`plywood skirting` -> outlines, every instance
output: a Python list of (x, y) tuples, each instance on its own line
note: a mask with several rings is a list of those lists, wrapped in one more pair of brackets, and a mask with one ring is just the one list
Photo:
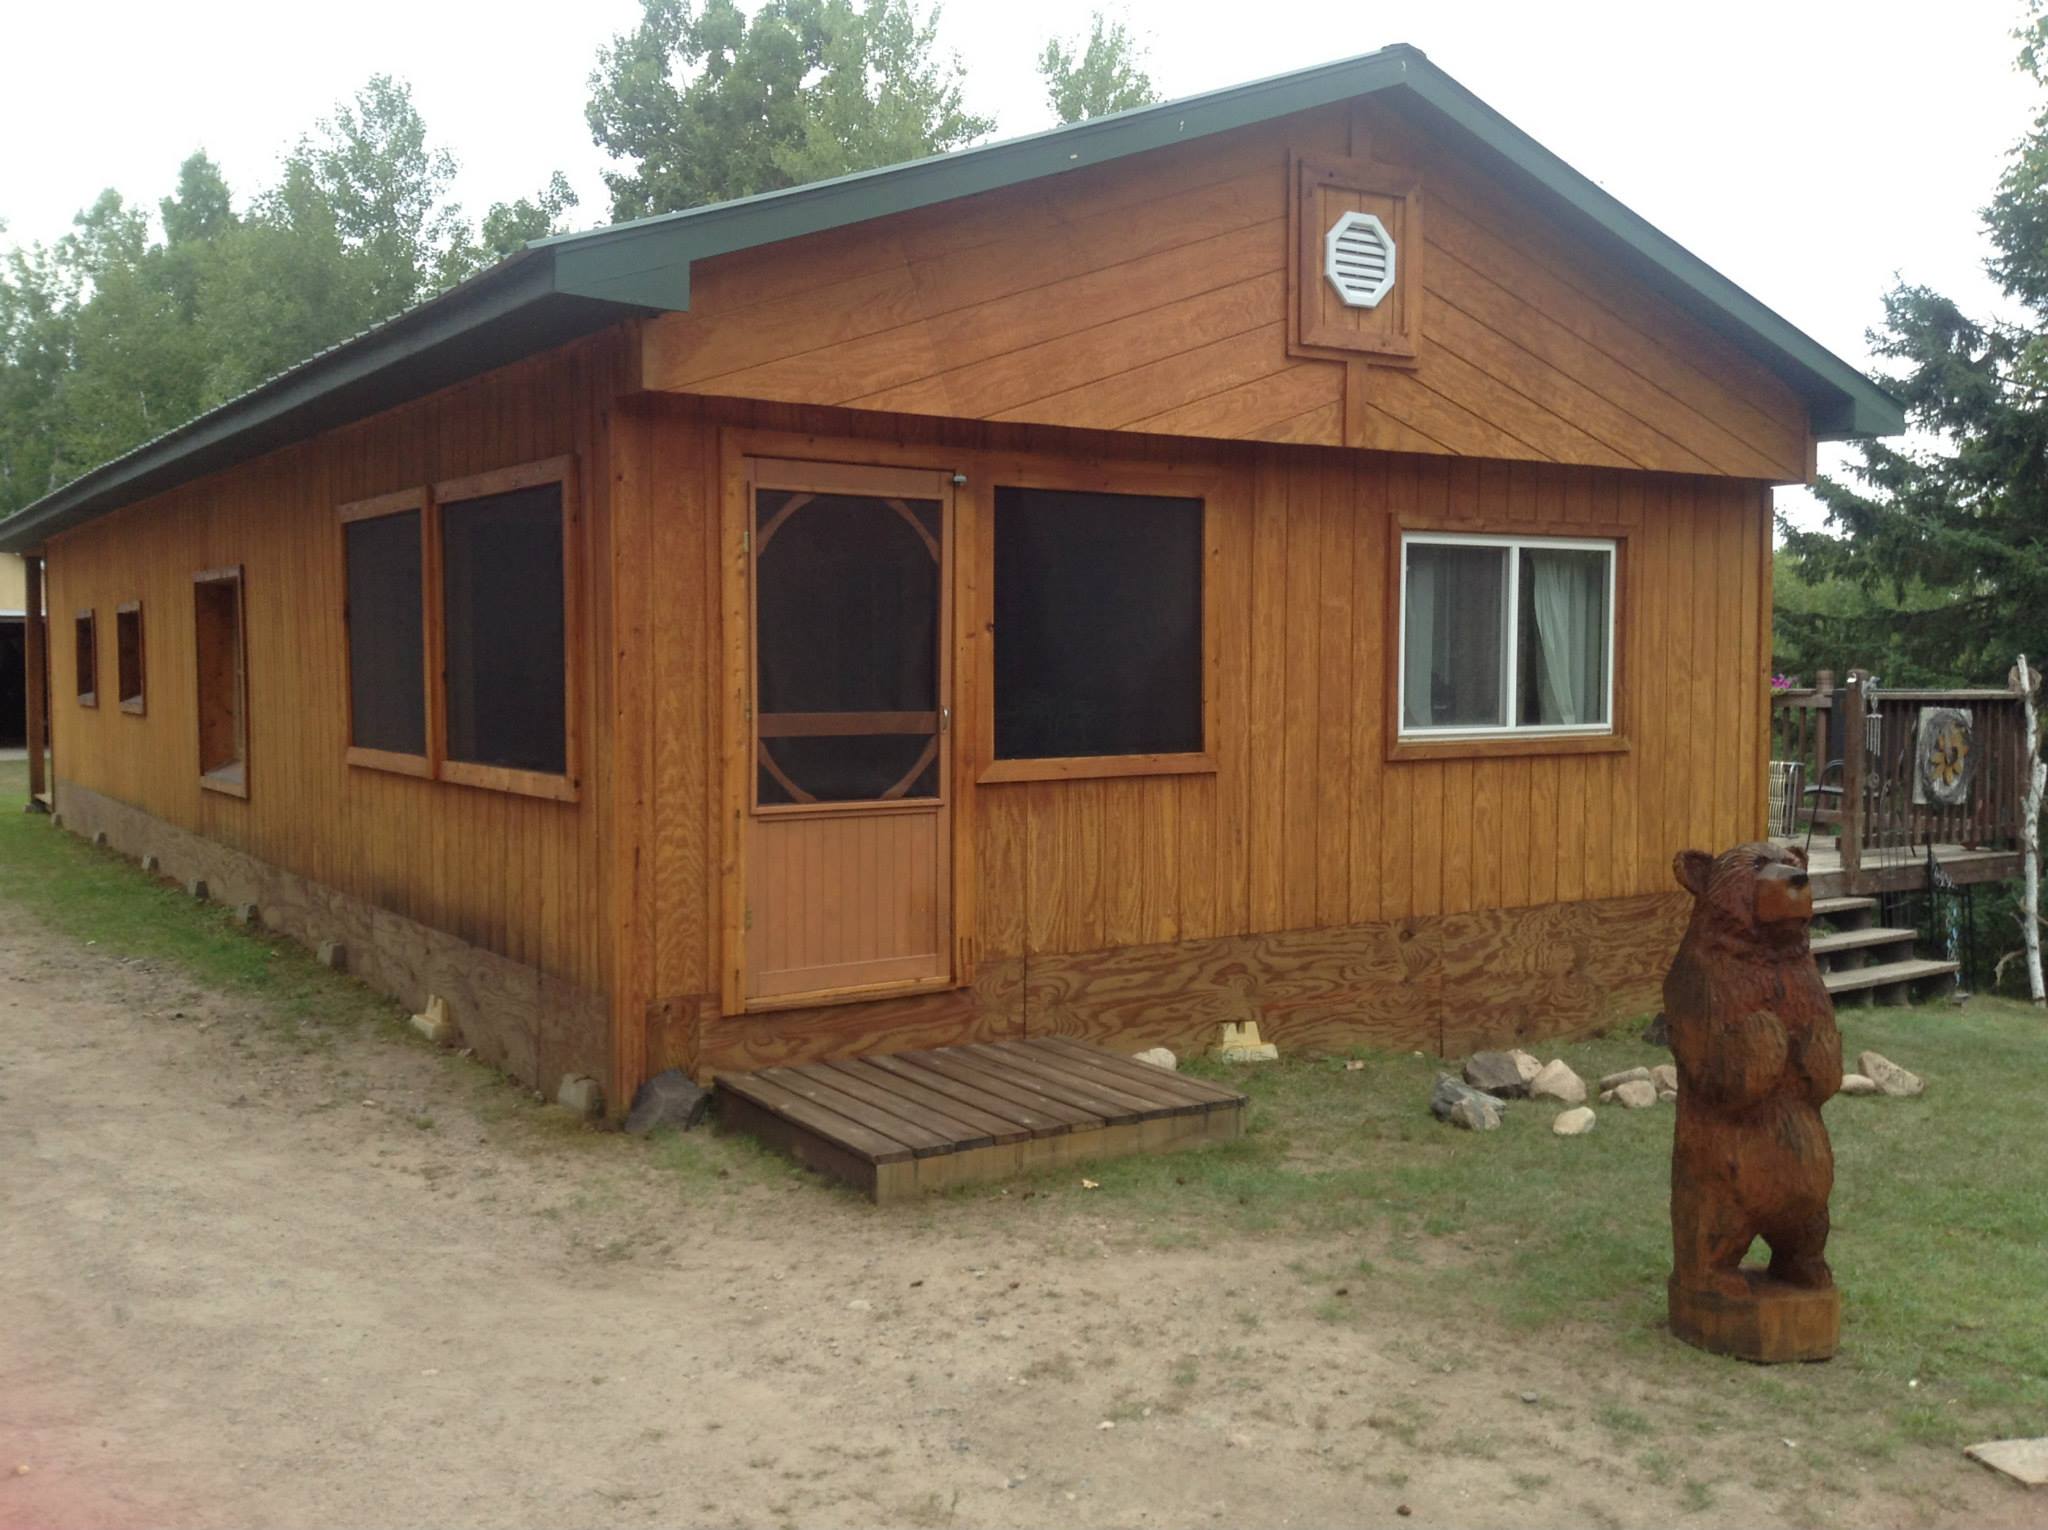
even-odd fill
[[(721, 1018), (711, 998), (671, 1001), (663, 1010), (676, 1064), (707, 1078), (725, 1072), (1006, 1039), (1066, 1036), (1127, 1053), (1162, 1045), (1187, 1054), (1210, 1046), (1221, 1024), (1251, 1020), (1285, 1052), (1311, 1055), (1360, 1048), (1425, 1052), (1455, 1058), (1488, 1047), (1574, 1037), (1655, 1012), (1662, 980), (1688, 917), (1689, 899), (1674, 893), (1331, 928), (984, 962), (972, 990), (877, 1003)], [(687, 1028), (695, 1040), (679, 1048), (676, 1033)]]
[(479, 1059), (552, 1096), (564, 1074), (609, 1075), (609, 1014), (605, 997), (162, 821), (145, 811), (80, 786), (60, 781), (56, 790), (64, 827), (89, 840), (104, 831), (109, 847), (130, 858), (157, 856), (162, 877), (179, 882), (203, 879), (212, 900), (227, 905), (256, 904), (264, 926), (310, 947), (332, 940), (346, 947), (349, 973), (415, 1010), (422, 1010), (430, 994), (441, 996)]

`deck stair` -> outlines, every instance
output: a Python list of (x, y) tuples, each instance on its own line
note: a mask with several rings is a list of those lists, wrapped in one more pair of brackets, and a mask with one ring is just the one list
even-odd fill
[(1866, 897), (1838, 897), (1816, 900), (1810, 945), (1825, 985), (1839, 1007), (1852, 1004), (1902, 1005), (1933, 998), (1954, 990), (1957, 963), (1924, 959), (1916, 955), (1917, 932), (1911, 929), (1886, 927), (1878, 922), (1878, 900)]
[(1067, 1038), (1043, 1037), (721, 1074), (716, 1082), (721, 1128), (743, 1130), (819, 1172), (841, 1179), (879, 1203), (907, 1199), (934, 1190), (1004, 1178), (1035, 1169), (1234, 1139), (1242, 1134), (1246, 1097), (1234, 1090)]

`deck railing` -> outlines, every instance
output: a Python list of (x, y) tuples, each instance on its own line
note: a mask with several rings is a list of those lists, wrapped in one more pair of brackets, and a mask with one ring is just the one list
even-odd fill
[[(1838, 834), (1843, 869), (1853, 877), (1867, 857), (1895, 859), (1931, 842), (1973, 849), (2015, 849), (2019, 841), (2026, 746), (2022, 698), (2014, 689), (1885, 689), (1858, 670), (1838, 689), (1825, 671), (1816, 686), (1774, 692), (1772, 718), (1772, 758), (1801, 763), (1806, 787), (1839, 788), (1808, 798), (1815, 823)], [(1919, 785), (1920, 724), (1924, 708), (1955, 708), (1968, 712), (1973, 775), (1963, 802), (1950, 806), (1933, 802)]]

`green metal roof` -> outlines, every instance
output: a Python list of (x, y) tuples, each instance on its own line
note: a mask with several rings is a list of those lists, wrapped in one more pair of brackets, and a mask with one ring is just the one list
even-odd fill
[(1874, 383), (1566, 165), (1406, 44), (1372, 54), (911, 163), (538, 242), (455, 288), (312, 358), (193, 420), (83, 475), (0, 522), (0, 551), (30, 551), (47, 537), (120, 506), (639, 314), (688, 308), (693, 262), (1044, 177), (1376, 92), (1402, 91), (1445, 140), (1534, 186), (1559, 214), (1619, 243), (1641, 278), (1763, 362), (1807, 403), (1816, 434), (1825, 439), (1895, 434), (1905, 429), (1902, 407)]

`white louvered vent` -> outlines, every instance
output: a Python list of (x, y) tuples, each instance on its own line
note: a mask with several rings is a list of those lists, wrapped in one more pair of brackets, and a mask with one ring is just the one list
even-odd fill
[(1375, 308), (1390, 292), (1396, 280), (1396, 244), (1379, 218), (1373, 214), (1353, 211), (1345, 214), (1330, 228), (1325, 241), (1325, 274), (1345, 305), (1357, 308)]

